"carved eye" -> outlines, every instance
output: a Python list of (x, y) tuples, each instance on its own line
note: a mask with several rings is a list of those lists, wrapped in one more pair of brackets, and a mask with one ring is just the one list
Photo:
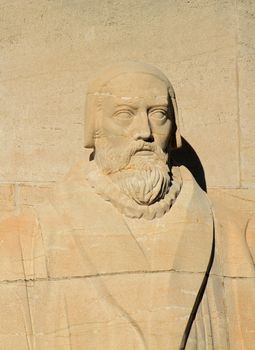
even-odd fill
[(149, 116), (154, 119), (160, 121), (164, 121), (167, 117), (167, 110), (162, 108), (156, 108), (158, 109), (153, 109), (149, 111)]
[(133, 116), (133, 112), (130, 110), (128, 110), (124, 109), (126, 110), (121, 110), (117, 111), (114, 115), (115, 118), (122, 120), (128, 120), (132, 118)]

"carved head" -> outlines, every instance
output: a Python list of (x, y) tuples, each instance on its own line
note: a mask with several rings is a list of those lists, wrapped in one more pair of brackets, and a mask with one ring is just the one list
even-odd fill
[(149, 205), (163, 198), (168, 191), (171, 183), (167, 161), (168, 154), (173, 148), (180, 147), (181, 140), (178, 128), (178, 117), (174, 91), (169, 81), (161, 71), (147, 64), (129, 62), (117, 64), (102, 71), (90, 84), (88, 88), (86, 103), (85, 128), (85, 147), (95, 149), (95, 160), (102, 173), (110, 177), (112, 181), (118, 184), (119, 188), (137, 203), (143, 205)]
[(95, 148), (95, 139), (104, 136), (115, 138), (125, 138), (135, 140), (142, 139), (148, 142), (156, 142), (165, 151), (167, 147), (174, 148), (181, 146), (181, 139), (178, 127), (178, 114), (174, 91), (172, 85), (164, 74), (155, 67), (145, 64), (134, 62), (123, 62), (107, 68), (100, 72), (91, 82), (88, 88), (86, 100), (85, 123), (85, 148)]

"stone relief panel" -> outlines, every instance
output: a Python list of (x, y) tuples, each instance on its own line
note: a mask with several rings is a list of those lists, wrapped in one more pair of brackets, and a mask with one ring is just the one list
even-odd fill
[[(159, 350), (174, 349), (255, 350), (255, 168), (254, 67), (255, 7), (252, 1), (142, 0), (94, 1), (3, 0), (0, 5), (0, 48), (0, 253), (0, 349), (11, 350)], [(86, 91), (86, 101), (84, 118), (84, 96)]]
[(153, 350), (178, 349), (253, 350), (255, 346), (254, 328), (255, 320), (254, 224), (255, 220), (254, 192), (211, 189), (207, 195), (189, 159), (195, 159), (192, 148), (185, 155), (178, 153), (183, 147), (175, 92), (167, 77), (159, 70), (151, 65), (134, 62), (123, 62), (107, 67), (91, 80), (87, 90), (85, 114), (85, 147), (92, 149), (89, 156), (79, 159), (64, 178), (53, 186), (17, 184), (1, 187), (0, 248), (0, 330), (0, 342), (5, 350), (69, 349), (118, 350), (142, 349)]

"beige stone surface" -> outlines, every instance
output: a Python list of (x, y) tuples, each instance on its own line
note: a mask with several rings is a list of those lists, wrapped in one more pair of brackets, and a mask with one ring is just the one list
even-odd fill
[[(217, 238), (221, 243), (219, 244), (220, 250), (216, 251), (216, 255), (221, 261), (222, 275), (230, 277), (254, 277), (254, 235), (253, 226), (255, 207), (255, 194), (254, 190), (210, 190), (209, 195), (215, 207), (216, 226), (219, 222), (221, 234)], [(224, 247), (228, 247), (228, 249), (224, 249)]]
[(240, 140), (241, 162), (241, 178), (243, 186), (247, 187), (252, 186), (254, 187), (255, 180), (254, 171), (255, 162), (254, 155), (254, 133), (255, 127), (254, 104), (255, 73), (254, 64), (254, 47), (255, 43), (254, 39), (255, 27), (255, 21), (254, 17), (255, 13), (254, 1), (238, 1), (238, 62), (239, 82), (238, 86), (239, 98), (240, 128)]
[[(108, 68), (92, 81), (87, 92), (85, 123), (85, 146), (93, 148), (94, 154), (76, 165), (62, 182), (52, 188), (46, 184), (20, 184), (3, 186), (3, 214), (0, 225), (0, 280), (3, 287), (1, 302), (16, 309), (17, 319), (12, 328), (5, 328), (5, 318), (0, 339), (3, 348), (10, 349), (21, 339), (20, 348), (45, 349), (76, 348), (99, 349), (103, 346), (107, 349), (158, 349), (170, 346), (177, 349), (181, 346), (191, 314), (209, 269), (213, 244), (213, 217), (209, 202), (205, 194), (185, 167), (174, 165), (169, 161), (173, 150), (181, 146), (176, 99), (171, 83), (160, 71), (150, 65), (127, 62)], [(8, 293), (9, 285), (21, 290), (24, 295), (18, 300)], [(196, 337), (190, 338), (196, 346), (208, 342), (206, 334), (202, 340)], [(8, 320), (10, 324), (14, 315), (10, 314)]]
[[(18, 349), (71, 349), (84, 349), (102, 349), (102, 342), (105, 349), (165, 349), (170, 343), (173, 348), (178, 349), (185, 326), (208, 264), (212, 240), (212, 219), (207, 198), (191, 177), (183, 186), (182, 191), (171, 211), (162, 218), (151, 220), (126, 218), (93, 191), (83, 176), (84, 165), (73, 172), (73, 176), (58, 186), (50, 196), (52, 202), (38, 203), (24, 208), (21, 213), (1, 221), (1, 286), (3, 291), (0, 298), (2, 304), (10, 305), (17, 310), (17, 323), (10, 328), (5, 327), (0, 339), (2, 346), (6, 349), (12, 349), (14, 345), (19, 342)], [(15, 288), (26, 295), (18, 299), (14, 298)], [(7, 316), (10, 323), (13, 317), (12, 312)], [(5, 308), (1, 308), (1, 313), (5, 312)], [(9, 285), (13, 288), (12, 294)]]
[(253, 22), (253, 5), (248, 1), (218, 1), (214, 0), (196, 1), (110, 1), (103, 3), (99, 1), (38, 1), (18, 0), (10, 2), (1, 0), (1, 120), (1, 137), (0, 172), (0, 180), (4, 182), (27, 181), (37, 181), (46, 182), (60, 179), (76, 159), (83, 155), (83, 133), (84, 93), (89, 75), (103, 66), (107, 62), (116, 62), (128, 59), (149, 62), (161, 68), (171, 79), (176, 89), (181, 119), (182, 134), (197, 152), (205, 169), (208, 186), (235, 187), (254, 185), (253, 139), (252, 74), (254, 67), (252, 58)]
[[(192, 181), (186, 181), (181, 194), (170, 212), (162, 218), (151, 221), (125, 218), (107, 202), (103, 202), (105, 219), (89, 225), (88, 217), (93, 222), (93, 215), (101, 215), (99, 205), (93, 205), (98, 209), (85, 218), (82, 212), (88, 201), (92, 203), (94, 195), (88, 186), (84, 187), (84, 168), (80, 166), (75, 168), (71, 176), (47, 196), (51, 199), (51, 205), (36, 200), (33, 205), (20, 206), (19, 215), (9, 212), (10, 219), (1, 219), (1, 291), (0, 298), (2, 319), (1, 345), (5, 349), (71, 349), (83, 349), (85, 343), (88, 349), (103, 349), (116, 349), (145, 348), (144, 338), (148, 349), (165, 349), (171, 340), (173, 349), (179, 349), (180, 334), (173, 335), (172, 331), (179, 324), (182, 330), (185, 325), (202, 276), (194, 273), (209, 254), (203, 249), (206, 245), (206, 225), (205, 199), (196, 200), (202, 193)], [(216, 218), (216, 250), (215, 263), (187, 345), (187, 349), (205, 348), (212, 349), (254, 349), (254, 294), (255, 282), (254, 265), (251, 260), (254, 256), (254, 190), (222, 190), (214, 189), (209, 192)], [(35, 187), (31, 189), (31, 198), (35, 197)], [(93, 201), (103, 201), (98, 195)], [(192, 195), (192, 201), (188, 200), (187, 194)]]
[(37, 221), (34, 215), (24, 213), (17, 216), (13, 214), (3, 218), (0, 225), (1, 245), (0, 249), (1, 251), (1, 280), (11, 281), (12, 280), (20, 280), (46, 277), (46, 269), (45, 258), (41, 239), (41, 235)]
[[(0, 243), (0, 348), (7, 350), (91, 350), (145, 350), (185, 349), (181, 344), (188, 325), (192, 325), (185, 350), (253, 350), (255, 346), (255, 234), (255, 207), (254, 110), (254, 3), (248, 0), (160, 1), (91, 1), (1, 0), (0, 5), (0, 65)], [(145, 61), (161, 68), (176, 88), (179, 118), (173, 98), (174, 116), (182, 135), (197, 153), (204, 168), (211, 203), (185, 167), (175, 167), (183, 181), (166, 207), (144, 216), (145, 201), (134, 219), (137, 206), (125, 200), (120, 204), (121, 192), (109, 197), (114, 187), (103, 181), (99, 187), (92, 184), (101, 179), (87, 161), (90, 152), (84, 149), (84, 103), (89, 77), (106, 63), (120, 62), (124, 60)], [(215, 252), (213, 264), (201, 302), (195, 305), (207, 273), (213, 240), (215, 232)], [(117, 79), (104, 93), (116, 92), (126, 98), (126, 85)], [(156, 97), (164, 88), (148, 78), (146, 92), (154, 88)], [(129, 93), (140, 97), (140, 78), (136, 77), (136, 84)], [(165, 140), (155, 137), (163, 150)], [(132, 87), (132, 75), (126, 79)], [(153, 136), (163, 134), (154, 129)], [(174, 96), (168, 86), (169, 97)], [(145, 122), (136, 125), (144, 128)], [(154, 203), (160, 202), (160, 195)]]
[(1, 214), (4, 212), (11, 212), (14, 210), (15, 206), (15, 193), (16, 191), (15, 186), (16, 188), (15, 184), (1, 184), (0, 187), (0, 206)]
[[(219, 295), (218, 300), (224, 300), (224, 309), (217, 308), (214, 320), (215, 324), (222, 323), (222, 313), (225, 314), (225, 326), (221, 326), (222, 328), (226, 327), (228, 345), (221, 348), (238, 349), (253, 349), (255, 342), (254, 313), (255, 293), (255, 271), (254, 267), (255, 257), (254, 243), (255, 201), (255, 194), (254, 190), (223, 190), (215, 189), (208, 192), (213, 203), (216, 220), (216, 248), (214, 265), (211, 272), (214, 278), (220, 278), (221, 281), (217, 293)], [(209, 284), (207, 293), (211, 293), (211, 284)]]

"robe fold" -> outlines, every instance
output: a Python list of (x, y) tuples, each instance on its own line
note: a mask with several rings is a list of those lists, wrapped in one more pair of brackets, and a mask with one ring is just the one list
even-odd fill
[[(253, 235), (246, 230), (246, 238), (242, 238), (238, 229), (234, 232), (227, 226), (231, 218), (217, 216), (217, 211), (211, 205), (206, 195), (197, 184), (186, 168), (180, 167), (184, 180), (182, 188), (173, 206), (162, 218), (151, 220), (127, 218), (118, 212), (114, 206), (97, 195), (85, 179), (86, 165), (76, 167), (68, 177), (54, 188), (46, 200), (38, 205), (24, 206), (19, 213), (2, 216), (0, 223), (0, 314), (0, 348), (7, 350), (164, 350), (178, 350), (200, 288), (205, 277), (213, 247), (215, 223), (216, 248), (214, 261), (203, 297), (196, 314), (185, 349), (194, 350), (211, 349), (218, 350), (255, 349), (253, 321), (255, 316), (251, 312), (238, 319), (241, 304), (245, 302), (254, 303), (254, 297), (250, 295), (251, 285), (254, 281), (254, 266), (252, 258)], [(235, 250), (231, 245), (232, 236), (243, 244), (238, 249), (239, 261), (233, 270)], [(230, 324), (228, 315), (239, 324)], [(213, 211), (217, 217), (214, 224)]]

